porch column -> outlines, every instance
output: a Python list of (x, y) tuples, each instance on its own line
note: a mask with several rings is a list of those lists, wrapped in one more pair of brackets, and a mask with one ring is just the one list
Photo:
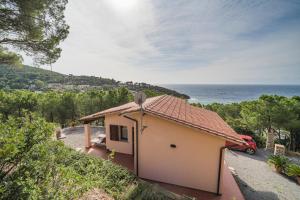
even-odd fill
[(84, 126), (85, 143), (85, 147), (88, 148), (92, 147), (91, 146), (91, 128), (89, 123), (85, 123)]

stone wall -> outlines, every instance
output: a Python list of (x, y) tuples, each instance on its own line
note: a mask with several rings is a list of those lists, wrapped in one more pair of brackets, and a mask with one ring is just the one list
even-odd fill
[(272, 150), (273, 152), (274, 148), (275, 134), (275, 133), (274, 129), (270, 129), (267, 134), (266, 145), (266, 150)]

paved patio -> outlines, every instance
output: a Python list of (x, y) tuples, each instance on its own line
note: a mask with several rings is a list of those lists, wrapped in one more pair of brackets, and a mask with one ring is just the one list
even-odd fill
[[(207, 192), (175, 185), (164, 183), (148, 180), (147, 181), (157, 184), (164, 188), (177, 194), (184, 195), (192, 197), (196, 197), (196, 199), (203, 200), (245, 200), (239, 188), (230, 171), (226, 165), (224, 172), (223, 187), (224, 187), (222, 196), (218, 196), (215, 194)], [(63, 132), (66, 136), (63, 140), (65, 144), (72, 147), (72, 148), (85, 150), (84, 144), (84, 140), (83, 127), (73, 127), (75, 128), (64, 129)], [(119, 153), (115, 153), (114, 157), (113, 162), (117, 164), (125, 167), (131, 171), (133, 171), (134, 167), (134, 161), (133, 156), (125, 154)], [(86, 150), (87, 153), (101, 158), (106, 160), (111, 152), (106, 150), (105, 146), (95, 146), (93, 145), (91, 149)], [(103, 128), (99, 127), (92, 127), (92, 138), (95, 138), (98, 134), (103, 133)]]
[[(115, 153), (114, 157), (112, 161), (117, 164), (127, 168), (129, 170), (133, 172), (134, 170), (134, 159), (132, 155), (125, 154), (119, 153)], [(100, 147), (99, 147), (94, 146), (87, 150), (88, 155), (89, 154), (98, 157), (100, 157), (104, 159), (108, 159), (108, 158), (111, 153), (112, 152), (108, 151), (107, 150), (104, 146)]]

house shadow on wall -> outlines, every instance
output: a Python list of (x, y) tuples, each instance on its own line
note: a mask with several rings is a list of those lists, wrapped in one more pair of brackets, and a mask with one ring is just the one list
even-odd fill
[(246, 200), (280, 200), (277, 194), (273, 192), (267, 191), (257, 191), (255, 190), (251, 187), (244, 181), (239, 177), (235, 175), (234, 176), (234, 177), (238, 184)]

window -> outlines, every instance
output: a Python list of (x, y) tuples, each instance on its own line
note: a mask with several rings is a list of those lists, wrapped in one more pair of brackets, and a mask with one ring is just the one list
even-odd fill
[(118, 132), (119, 128), (117, 125), (110, 125), (110, 140), (117, 141), (119, 141), (119, 130)]
[(127, 143), (128, 139), (128, 130), (126, 126), (110, 125), (110, 140), (115, 141), (126, 141)]
[(126, 126), (120, 126), (121, 133), (121, 137), (120, 137), (122, 141), (128, 141), (128, 131)]

